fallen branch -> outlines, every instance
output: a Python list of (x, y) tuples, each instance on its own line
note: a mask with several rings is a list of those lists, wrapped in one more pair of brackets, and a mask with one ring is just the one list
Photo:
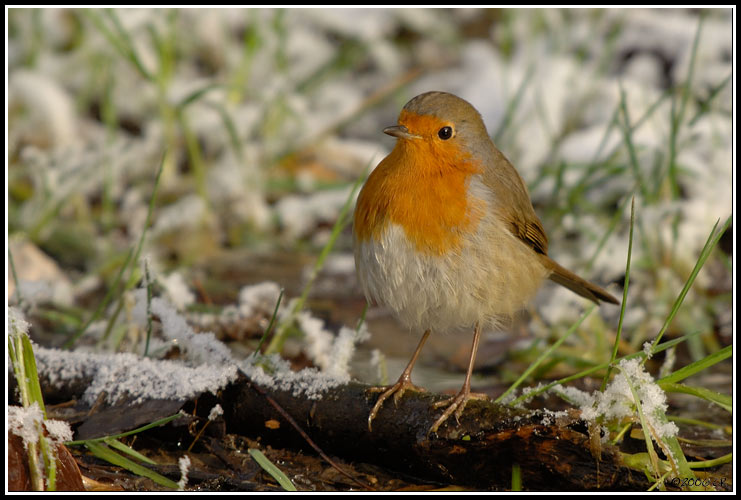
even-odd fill
[[(368, 430), (367, 418), (378, 394), (367, 391), (368, 385), (352, 383), (331, 389), (319, 400), (296, 397), (290, 392), (257, 388), (240, 372), (237, 379), (222, 389), (176, 404), (163, 404), (160, 416), (156, 405), (141, 404), (149, 420), (171, 414), (179, 408), (205, 418), (215, 404), (222, 405), (227, 432), (260, 439), (262, 443), (312, 452), (305, 439), (290, 425), (261, 392), (265, 393), (285, 410), (325, 452), (344, 459), (376, 464), (420, 479), (483, 489), (510, 489), (513, 463), (520, 466), (523, 489), (532, 490), (644, 490), (649, 486), (644, 476), (625, 467), (615, 446), (599, 446), (599, 436), (591, 435), (576, 411), (556, 418), (546, 412), (518, 410), (484, 401), (470, 401), (458, 425), (453, 418), (436, 433), (427, 437), (427, 431), (440, 413), (430, 407), (443, 396), (411, 392), (406, 393), (397, 406), (390, 399), (375, 418), (372, 432)], [(61, 387), (52, 388), (41, 378), (46, 391), (45, 397), (58, 400), (60, 393), (68, 397), (86, 385), (81, 381), (70, 381)], [(98, 433), (111, 432), (100, 422), (111, 421), (119, 432), (127, 425), (119, 419), (115, 422), (104, 413), (122, 410), (110, 408), (88, 417), (95, 420)]]
[[(322, 449), (345, 459), (373, 463), (424, 479), (485, 489), (506, 489), (510, 487), (512, 464), (520, 464), (523, 486), (529, 490), (644, 489), (648, 487), (645, 476), (623, 467), (615, 447), (595, 449), (584, 422), (577, 415), (555, 418), (540, 412), (516, 410), (482, 401), (470, 401), (458, 426), (453, 419), (428, 438), (427, 431), (439, 415), (430, 406), (444, 397), (425, 393), (407, 392), (396, 407), (391, 400), (381, 409), (370, 432), (366, 420), (378, 394), (368, 392), (366, 385), (351, 383), (328, 391), (320, 401), (294, 397), (290, 392), (267, 391), (305, 430)], [(289, 426), (275, 428), (265, 422), (282, 419), (279, 414), (256, 390), (245, 376), (214, 396), (205, 395), (199, 399), (199, 405), (207, 407), (218, 402), (224, 409), (228, 432), (261, 437), (264, 442), (279, 446), (307, 449), (304, 439)]]

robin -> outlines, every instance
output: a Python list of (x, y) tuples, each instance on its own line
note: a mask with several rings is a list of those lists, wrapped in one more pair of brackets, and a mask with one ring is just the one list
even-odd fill
[(429, 430), (434, 433), (453, 413), (458, 421), (469, 399), (484, 399), (487, 395), (470, 392), (470, 381), (482, 328), (495, 326), (525, 306), (547, 278), (598, 304), (602, 301), (619, 304), (611, 294), (559, 265), (547, 255), (547, 239), (544, 229), (533, 208), (526, 185), (514, 167), (492, 142), (481, 116), (471, 104), (453, 94), (434, 91), (415, 96), (402, 109), (396, 125), (385, 128), (382, 132), (397, 138), (395, 147), (370, 175), (359, 195), (354, 216), (354, 254), (359, 280), (367, 298), (390, 308), (401, 323), (410, 329), (424, 332), (407, 366), (394, 385), (375, 389), (382, 392), (368, 418), (369, 429), (386, 399), (393, 395), (397, 403), (406, 390), (425, 391), (411, 382), (411, 372), (421, 350), (432, 330), (473, 330), (473, 343), (465, 381), (458, 395), (434, 404), (435, 408), (447, 407)]

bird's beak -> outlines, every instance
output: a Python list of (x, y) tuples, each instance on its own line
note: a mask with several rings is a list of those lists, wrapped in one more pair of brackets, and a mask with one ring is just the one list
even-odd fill
[(406, 127), (402, 125), (396, 125), (384, 128), (383, 131), (385, 134), (401, 139), (417, 139), (421, 137), (410, 133)]

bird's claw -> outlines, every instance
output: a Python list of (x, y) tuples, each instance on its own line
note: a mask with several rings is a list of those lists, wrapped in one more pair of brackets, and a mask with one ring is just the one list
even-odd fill
[(415, 385), (409, 380), (403, 377), (392, 386), (373, 387), (368, 390), (374, 392), (384, 391), (379, 397), (369, 415), (368, 420), (368, 427), (369, 431), (372, 431), (372, 422), (380, 410), (385, 400), (393, 394), (395, 407), (398, 403), (403, 395), (407, 390), (411, 390), (419, 392), (427, 392), (424, 388)]

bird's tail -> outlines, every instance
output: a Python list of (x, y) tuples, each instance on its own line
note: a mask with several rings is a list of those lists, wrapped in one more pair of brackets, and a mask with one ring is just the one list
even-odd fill
[(620, 303), (614, 296), (602, 288), (585, 280), (574, 273), (563, 267), (545, 255), (542, 255), (546, 267), (551, 270), (551, 274), (549, 275), (549, 279), (569, 289), (577, 294), (590, 300), (598, 304), (602, 301), (616, 304)]

